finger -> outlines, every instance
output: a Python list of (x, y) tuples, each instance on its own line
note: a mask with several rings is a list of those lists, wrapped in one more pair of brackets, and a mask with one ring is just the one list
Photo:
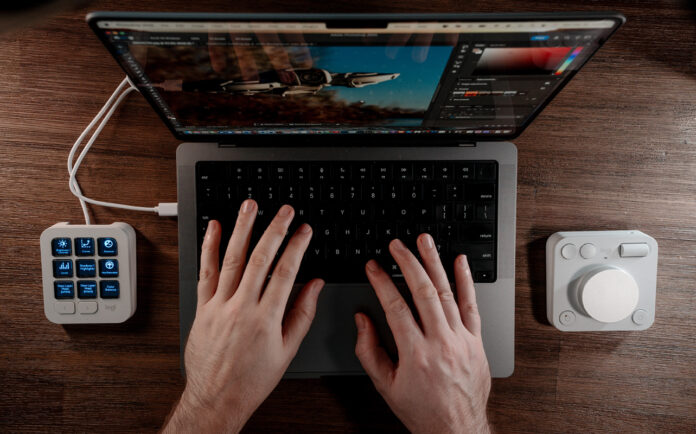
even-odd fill
[(419, 34), (414, 39), (414, 45), (412, 53), (412, 60), (417, 63), (423, 63), (426, 61), (429, 49), (432, 41), (433, 35), (431, 34)]
[(459, 309), (464, 326), (475, 336), (480, 336), (481, 328), (480, 317), (477, 306), (475, 289), (470, 268), (467, 259), (465, 255), (459, 255), (455, 261), (455, 279), (458, 296), (458, 301)]
[(433, 239), (429, 234), (421, 234), (418, 239), (418, 248), (427, 273), (436, 288), (446, 319), (449, 325), (453, 330), (457, 327), (461, 327), (462, 322), (458, 308), (446, 273), (444, 269)]
[(232, 235), (229, 240), (221, 268), (217, 294), (223, 301), (228, 299), (234, 295), (244, 272), (247, 252), (251, 236), (252, 229), (256, 215), (257, 203), (249, 198), (243, 202), (240, 208)]
[(314, 279), (305, 285), (301, 291), (292, 308), (288, 313), (284, 323), (283, 332), (284, 341), (290, 348), (293, 356), (297, 351), (302, 341), (308, 332), (315, 315), (319, 295), (325, 283), (320, 279)]
[(271, 278), (262, 297), (261, 303), (267, 306), (269, 310), (281, 318), (286, 306), (288, 299), (293, 287), (302, 259), (311, 239), (312, 233), (311, 227), (307, 224), (302, 224), (289, 241), (285, 250), (276, 265), (272, 273)]
[(394, 370), (394, 365), (384, 349), (380, 347), (378, 337), (374, 326), (369, 318), (365, 315), (361, 313), (356, 313), (355, 319), (358, 335), (355, 349), (355, 353), (366, 372), (370, 377), (378, 390), (383, 391), (390, 385), (393, 378)]
[(243, 81), (249, 81), (258, 80), (258, 69), (255, 57), (258, 52), (258, 47), (252, 48), (242, 46), (235, 44), (231, 47), (235, 53), (238, 65), (240, 80)]
[(213, 297), (218, 283), (219, 270), (218, 266), (219, 262), (219, 247), (221, 232), (220, 224), (216, 220), (211, 220), (208, 224), (202, 245), (201, 250), (200, 270), (197, 291), (198, 306), (205, 304)]
[(259, 301), (261, 292), (270, 270), (270, 268), (280, 246), (287, 233), (288, 227), (294, 215), (294, 211), (292, 207), (288, 205), (283, 205), (261, 237), (258, 243), (255, 247), (250, 257), (239, 286), (239, 292), (243, 292), (242, 297)]
[(447, 322), (441, 302), (437, 291), (430, 278), (414, 255), (410, 251), (400, 240), (396, 239), (389, 244), (390, 252), (399, 266), (413, 297), (414, 302), (421, 318), (425, 334), (431, 333), (443, 329), (447, 326)]
[(409, 307), (401, 295), (391, 279), (381, 267), (373, 260), (369, 260), (366, 265), (366, 272), (368, 279), (373, 287), (383, 309), (390, 329), (392, 333), (399, 352), (406, 351), (411, 347), (413, 340), (423, 336), (415, 320)]

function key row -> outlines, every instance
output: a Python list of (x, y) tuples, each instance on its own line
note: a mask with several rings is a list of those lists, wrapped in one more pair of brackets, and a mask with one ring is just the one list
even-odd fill
[(277, 163), (266, 161), (262, 162), (198, 162), (197, 167), (197, 180), (207, 183), (222, 183), (230, 181), (242, 182), (247, 181), (295, 182), (300, 181), (360, 181), (364, 182), (371, 181), (469, 181), (473, 180), (492, 181), (496, 179), (497, 171), (497, 163), (493, 161), (489, 162), (412, 162), (408, 161), (398, 162), (381, 162), (359, 161), (336, 162), (294, 163)]
[[(95, 245), (94, 238), (84, 237), (79, 237), (74, 239), (75, 256), (95, 256)], [(54, 238), (51, 243), (52, 251), (53, 256), (72, 256), (73, 239), (66, 237), (60, 238)], [(118, 256), (118, 250), (117, 241), (113, 238), (107, 237), (97, 239), (97, 248), (99, 256)]]

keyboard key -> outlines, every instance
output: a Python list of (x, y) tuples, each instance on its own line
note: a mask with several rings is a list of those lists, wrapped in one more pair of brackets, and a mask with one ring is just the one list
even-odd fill
[(53, 260), (53, 277), (57, 278), (64, 277), (73, 277), (73, 267), (72, 260)]
[(418, 163), (414, 165), (414, 180), (427, 181), (433, 179), (433, 167), (432, 163)]
[(54, 295), (56, 299), (65, 299), (74, 298), (74, 281), (54, 281)]
[(72, 254), (72, 243), (70, 238), (54, 238), (51, 243), (53, 256), (68, 256)]
[(66, 302), (62, 301), (64, 302), (55, 302), (54, 304), (54, 308), (57, 313), (63, 315), (67, 315), (74, 314), (75, 312), (75, 304), (72, 302)]
[(396, 164), (396, 171), (395, 176), (397, 180), (404, 181), (413, 181), (413, 166), (409, 163), (401, 162)]
[(92, 238), (75, 238), (75, 251), (77, 256), (92, 256), (95, 254), (94, 239)]
[(101, 256), (115, 256), (118, 254), (118, 250), (117, 241), (113, 238), (107, 237), (109, 238), (98, 238), (98, 254)]
[(119, 274), (118, 264), (118, 260), (114, 259), (103, 259), (99, 261), (99, 277), (117, 277)]
[(87, 298), (97, 298), (97, 285), (96, 281), (78, 281), (78, 298), (84, 299)]
[(100, 283), (100, 297), (106, 299), (110, 299), (119, 298), (120, 294), (120, 286), (119, 281), (111, 280), (102, 280)]
[(455, 169), (455, 180), (460, 181), (468, 181), (474, 178), (474, 163), (457, 163), (454, 165)]
[(495, 203), (484, 203), (478, 205), (476, 211), (477, 220), (493, 220), (495, 217)]
[(476, 163), (476, 180), (494, 180), (496, 176), (496, 163)]
[(471, 186), (468, 190), (468, 199), (472, 201), (491, 201), (495, 200), (495, 184), (476, 184)]
[(78, 302), (77, 305), (77, 309), (80, 314), (84, 314), (86, 315), (93, 314), (97, 312), (98, 306), (96, 302)]
[(96, 264), (95, 260), (91, 259), (80, 259), (75, 261), (76, 270), (76, 274), (78, 278), (92, 277), (96, 277)]

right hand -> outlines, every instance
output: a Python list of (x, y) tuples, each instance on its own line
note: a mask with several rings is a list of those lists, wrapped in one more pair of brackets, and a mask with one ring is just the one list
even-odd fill
[(399, 266), (409, 287), (420, 318), (418, 323), (387, 273), (374, 261), (369, 261), (366, 266), (367, 277), (374, 288), (384, 310), (398, 350), (398, 363), (394, 364), (379, 343), (374, 325), (366, 315), (359, 313), (355, 316), (358, 334), (355, 352), (376, 388), (396, 415), (411, 432), (419, 433), (490, 432), (485, 412), (491, 383), (490, 371), (482, 343), (480, 318), (478, 313), (472, 276), (465, 256), (461, 255), (455, 260), (455, 279), (459, 300), (454, 297), (431, 235), (423, 234), (418, 238), (418, 246), (425, 268), (400, 240), (393, 240), (388, 248)]

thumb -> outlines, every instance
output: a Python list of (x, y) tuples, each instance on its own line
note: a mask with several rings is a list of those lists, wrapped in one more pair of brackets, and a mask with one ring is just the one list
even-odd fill
[(370, 319), (363, 313), (356, 313), (355, 320), (358, 332), (355, 353), (366, 372), (372, 380), (376, 388), (382, 393), (391, 383), (394, 372), (394, 365), (393, 363), (383, 348), (379, 346), (379, 342), (374, 325)]

